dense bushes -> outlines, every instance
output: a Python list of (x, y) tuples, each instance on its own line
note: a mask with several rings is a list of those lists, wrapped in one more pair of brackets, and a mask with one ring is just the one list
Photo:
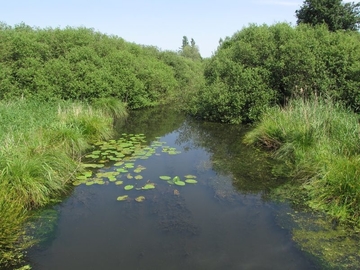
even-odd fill
[(205, 68), (205, 78), (207, 87), (200, 92), (195, 108), (194, 113), (206, 119), (217, 120), (235, 123), (257, 119), (264, 108), (268, 105), (283, 104), (290, 98), (298, 95), (307, 96), (317, 95), (328, 96), (349, 106), (356, 111), (360, 111), (360, 35), (356, 32), (329, 32), (325, 26), (312, 27), (305, 25), (292, 27), (284, 22), (270, 26), (264, 25), (260, 26), (252, 25), (234, 34), (231, 38), (227, 38), (220, 46)]
[[(129, 43), (118, 37), (105, 35), (86, 28), (46, 29), (36, 29), (22, 24), (12, 27), (2, 24), (0, 28), (0, 99), (23, 96), (28, 97), (35, 97), (39, 100), (54, 100), (58, 99), (85, 100), (108, 97), (115, 97), (128, 104), (129, 108), (137, 108), (155, 105), (175, 97), (181, 97), (181, 93), (188, 88), (194, 88), (193, 77), (202, 78), (202, 70), (201, 63), (189, 64), (188, 60), (176, 53), (162, 52), (153, 47), (147, 47)], [(181, 63), (175, 66), (170, 64), (171, 61)], [(190, 78), (187, 82), (183, 77)]]

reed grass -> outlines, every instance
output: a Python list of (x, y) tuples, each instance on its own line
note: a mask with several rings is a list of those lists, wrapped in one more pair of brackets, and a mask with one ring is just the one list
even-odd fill
[(0, 265), (10, 265), (17, 262), (22, 257), (21, 252), (25, 246), (23, 240), (24, 230), (23, 226), (31, 210), (48, 204), (63, 194), (71, 187), (70, 183), (73, 179), (82, 155), (92, 142), (102, 139), (109, 139), (114, 135), (113, 124), (113, 115), (122, 116), (126, 115), (125, 106), (112, 107), (112, 112), (108, 108), (102, 109), (100, 105), (96, 108), (84, 103), (59, 101), (50, 103), (41, 103), (37, 101), (20, 99), (12, 102), (0, 102), (0, 236)]
[(298, 99), (290, 101), (285, 108), (278, 107), (268, 109), (255, 128), (245, 136), (244, 142), (248, 144), (255, 144), (264, 146), (274, 151), (274, 156), (282, 160), (286, 168), (285, 173), (298, 183), (298, 192), (302, 192), (306, 204), (316, 210), (324, 211), (338, 221), (360, 227), (360, 135), (359, 116), (338, 104), (328, 100), (315, 98), (308, 100)]

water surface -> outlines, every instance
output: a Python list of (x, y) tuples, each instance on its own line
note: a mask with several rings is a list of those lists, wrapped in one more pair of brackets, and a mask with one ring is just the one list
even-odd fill
[[(56, 226), (49, 232), (47, 240), (29, 251), (29, 259), (34, 269), (44, 270), (115, 269), (175, 269), (229, 269), (317, 269), (316, 265), (303, 253), (298, 249), (289, 232), (281, 227), (278, 218), (279, 214), (288, 211), (288, 206), (274, 203), (267, 199), (267, 190), (280, 184), (281, 180), (272, 177), (269, 170), (271, 161), (257, 151), (241, 144), (241, 138), (246, 130), (242, 127), (200, 122), (188, 119), (183, 116), (161, 110), (149, 110), (132, 113), (126, 122), (118, 124), (119, 133), (145, 133), (149, 145), (158, 137), (170, 147), (175, 147), (182, 153), (177, 155), (166, 155), (159, 151), (148, 159), (135, 161), (135, 166), (141, 165), (147, 168), (142, 172), (143, 180), (127, 180), (139, 185), (149, 181), (156, 183), (155, 190), (133, 190), (125, 192), (123, 186), (109, 185), (78, 186), (70, 196), (54, 208), (57, 218)], [(188, 174), (197, 175), (198, 184), (181, 187), (172, 185), (159, 179), (159, 175), (183, 176)], [(133, 201), (119, 202), (115, 198), (126, 193), (132, 198), (142, 194), (147, 198), (141, 203)]]

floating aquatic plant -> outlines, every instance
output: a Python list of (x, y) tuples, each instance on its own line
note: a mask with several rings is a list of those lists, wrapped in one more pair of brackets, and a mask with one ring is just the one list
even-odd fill
[[(98, 142), (93, 145), (97, 148), (85, 157), (90, 160), (82, 165), (83, 168), (96, 169), (102, 170), (95, 173), (91, 171), (86, 171), (77, 176), (77, 180), (73, 182), (74, 186), (84, 184), (89, 186), (95, 184), (103, 185), (113, 181), (115, 185), (123, 185), (124, 181), (118, 179), (123, 175), (126, 176), (126, 181), (134, 179), (139, 180), (143, 179), (141, 172), (147, 168), (141, 165), (136, 165), (136, 161), (147, 159), (154, 155), (164, 155), (162, 154), (174, 155), (182, 153), (175, 148), (166, 145), (166, 142), (159, 141), (160, 137), (149, 145), (145, 147), (146, 140), (144, 134), (128, 134), (124, 133), (120, 139), (116, 140), (111, 140), (104, 142)], [(197, 184), (196, 175), (184, 175), (185, 179), (183, 180), (178, 176), (160, 175), (159, 179), (166, 181), (170, 184), (181, 186), (188, 184)], [(150, 190), (155, 188), (155, 184), (148, 181), (143, 187), (135, 187), (135, 185), (125, 184), (123, 188), (126, 192), (133, 189), (140, 190)], [(128, 200), (128, 195), (117, 197), (117, 200)], [(139, 196), (134, 200), (141, 202), (146, 198), (143, 196)], [(174, 193), (177, 197), (180, 193), (175, 188)], [(109, 162), (113, 162), (112, 166), (106, 167)]]
[(135, 198), (135, 201), (139, 202), (143, 202), (145, 199), (145, 197), (143, 196), (137, 196), (139, 197)]

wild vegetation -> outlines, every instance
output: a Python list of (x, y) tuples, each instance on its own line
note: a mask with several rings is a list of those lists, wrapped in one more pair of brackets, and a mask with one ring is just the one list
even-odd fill
[(135, 109), (169, 103), (181, 102), (202, 84), (202, 61), (194, 61), (175, 52), (163, 52), (154, 47), (136, 45), (114, 36), (107, 36), (87, 28), (45, 29), (32, 28), (24, 24), (12, 27), (5, 24), (0, 24), (0, 112), (1, 118), (0, 145), (0, 221), (0, 265), (15, 264), (21, 260), (23, 255), (21, 251), (33, 242), (26, 237), (23, 225), (29, 216), (29, 210), (44, 206), (56, 200), (68, 190), (79, 168), (79, 163), (84, 152), (94, 140), (109, 139), (113, 134), (113, 119), (126, 116), (126, 108)]
[(199, 91), (196, 102), (192, 106), (192, 113), (204, 119), (233, 123), (249, 122), (256, 121), (266, 107), (278, 104), (285, 104), (287, 100), (301, 93), (305, 96), (317, 95), (331, 98), (342, 103), (358, 112), (360, 108), (360, 80), (358, 75), (360, 71), (360, 35), (356, 32), (330, 32), (325, 25), (312, 27), (304, 23), (294, 28), (284, 22), (270, 26), (264, 25), (250, 25), (223, 41), (214, 55), (205, 65), (205, 76), (206, 86)]
[(33, 28), (21, 23), (13, 27), (1, 23), (0, 28), (0, 99), (6, 99), (25, 96), (44, 101), (61, 99), (72, 100), (91, 100), (99, 98), (114, 97), (127, 104), (128, 108), (133, 109), (158, 105), (179, 98), (183, 95), (201, 87), (202, 71), (201, 61), (193, 61), (176, 53), (165, 51), (161, 51), (154, 47), (148, 46), (142, 46), (127, 42), (118, 37), (105, 35), (88, 28), (42, 29)]
[(360, 36), (357, 31), (359, 20), (358, 4), (344, 4), (340, 1), (331, 1), (332, 7), (323, 14), (322, 1), (306, 1), (296, 13), (299, 25), (295, 27), (283, 22), (269, 26), (252, 24), (220, 42), (218, 49), (210, 59), (202, 59), (195, 41), (184, 36), (180, 52), (162, 51), (155, 47), (132, 44), (118, 37), (105, 35), (86, 28), (40, 29), (21, 24), (13, 27), (0, 23), (0, 259), (0, 264), (13, 264), (22, 259), (21, 249), (32, 242), (25, 237), (23, 225), (29, 214), (29, 210), (49, 204), (67, 191), (76, 171), (82, 155), (92, 141), (109, 138), (113, 135), (114, 118), (124, 117), (126, 109), (137, 109), (165, 104), (170, 104), (202, 119), (235, 124), (256, 123), (255, 128), (245, 138), (246, 143), (259, 145), (274, 151), (275, 157), (283, 161), (282, 166), (274, 167), (273, 172), (292, 178), (287, 187), (293, 200), (329, 214), (335, 223), (342, 222), (359, 228), (360, 219), (359, 152), (360, 72)]

